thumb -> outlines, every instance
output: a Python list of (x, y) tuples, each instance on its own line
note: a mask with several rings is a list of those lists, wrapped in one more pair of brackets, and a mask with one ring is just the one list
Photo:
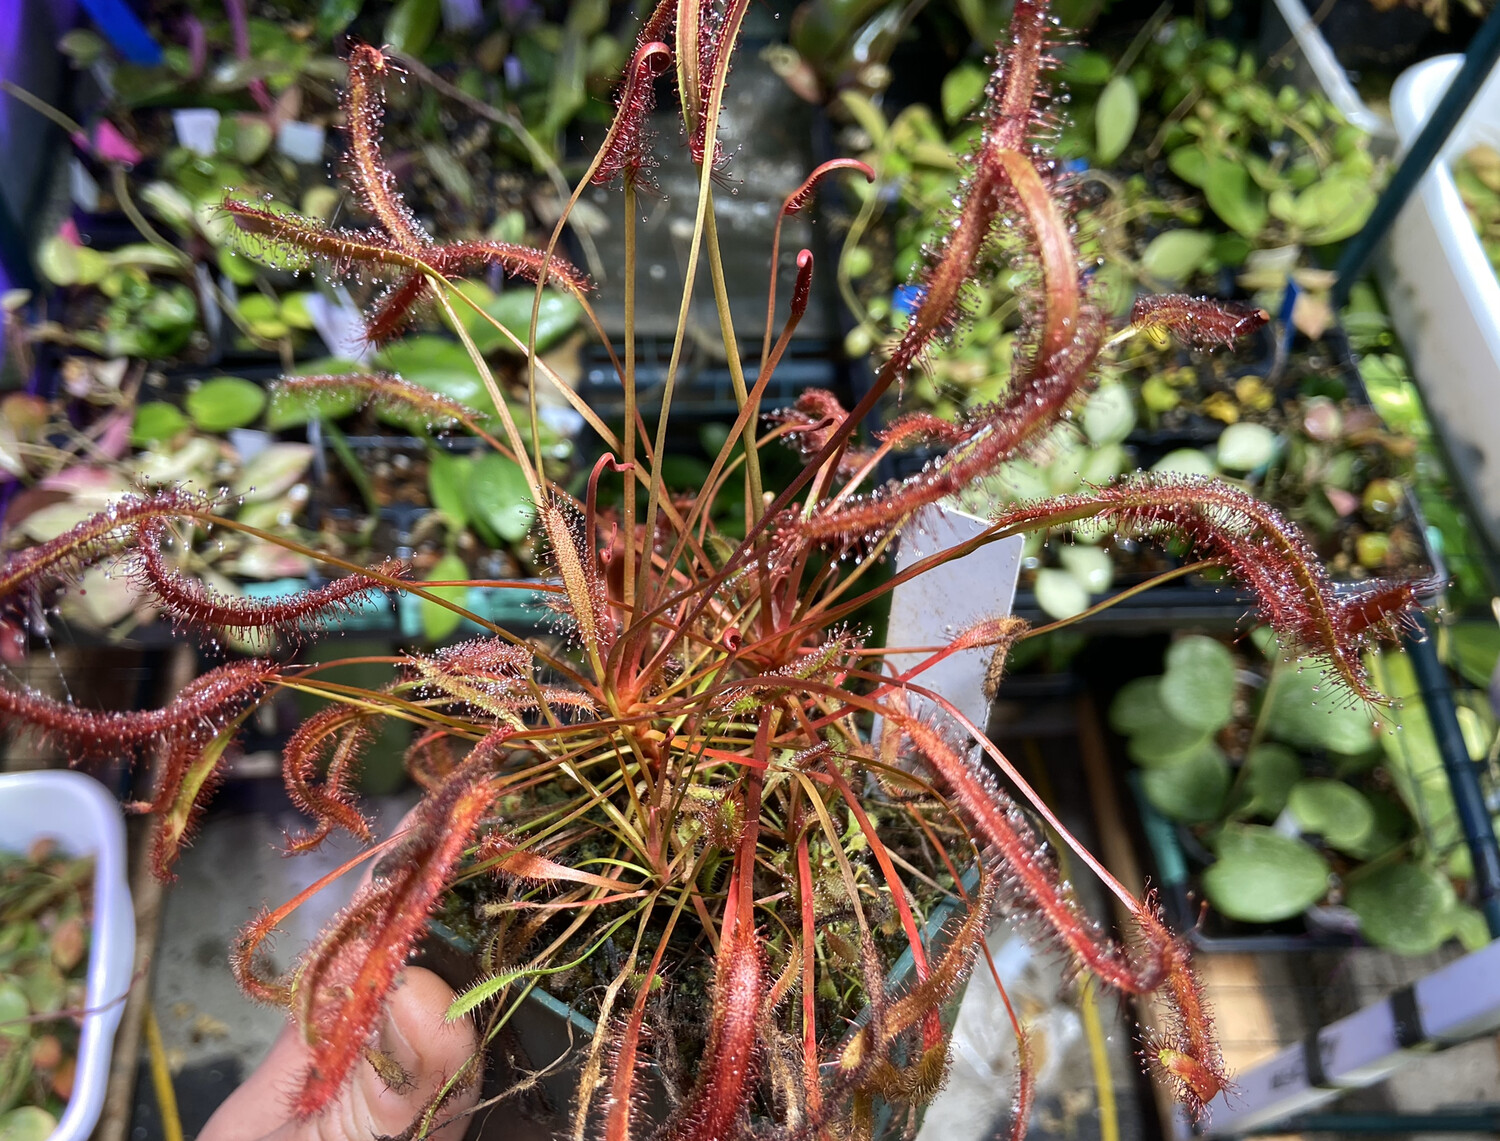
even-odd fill
[[(386, 1017), (376, 1045), (403, 1073), (381, 1075), (368, 1063), (360, 1065), (348, 1095), (350, 1112), (330, 1114), (337, 1121), (367, 1122), (369, 1129), (361, 1137), (399, 1134), (408, 1128), (442, 1087), (469, 1062), (478, 1049), (478, 1035), (468, 1018), (449, 1023), (443, 1018), (455, 994), (437, 975), (423, 968), (409, 967), (389, 1001)], [(439, 1123), (473, 1106), (478, 1100), (477, 1072), (462, 1090), (454, 1094), (433, 1118)], [(459, 1141), (466, 1130), (467, 1120), (461, 1120), (431, 1135), (438, 1141)]]
[[(377, 1044), (406, 1079), (402, 1088), (390, 1088), (367, 1062), (360, 1062), (355, 1077), (339, 1099), (318, 1116), (302, 1122), (291, 1119), (288, 1097), (302, 1079), (312, 1059), (295, 1026), (288, 1026), (264, 1061), (216, 1112), (199, 1136), (199, 1141), (366, 1141), (373, 1137), (404, 1134), (434, 1094), (478, 1052), (478, 1036), (468, 1019), (446, 1024), (443, 1017), (455, 994), (438, 976), (423, 968), (408, 967), (390, 998)], [(479, 1097), (476, 1080), (455, 1094), (434, 1118), (440, 1122), (473, 1107)], [(432, 1135), (439, 1141), (461, 1141), (468, 1122), (460, 1120)]]

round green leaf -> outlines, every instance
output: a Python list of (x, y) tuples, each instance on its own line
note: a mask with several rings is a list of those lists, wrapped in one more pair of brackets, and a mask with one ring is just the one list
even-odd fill
[(188, 419), (175, 405), (163, 402), (148, 402), (138, 406), (131, 426), (130, 443), (135, 446), (145, 446), (170, 439), (188, 425)]
[(1172, 767), (1185, 762), (1197, 755), (1210, 740), (1211, 734), (1202, 730), (1182, 724), (1163, 708), (1161, 719), (1136, 731), (1127, 743), (1127, 754), (1136, 763), (1147, 768)]
[(1225, 828), (1218, 841), (1218, 860), (1204, 873), (1203, 888), (1213, 906), (1228, 918), (1254, 923), (1272, 923), (1295, 916), (1320, 899), (1327, 892), (1329, 868), (1323, 857), (1309, 845), (1263, 826), (1250, 825)]
[(1245, 787), (1250, 797), (1243, 810), (1246, 814), (1274, 819), (1285, 809), (1291, 789), (1302, 778), (1302, 767), (1298, 756), (1285, 746), (1274, 743), (1263, 743), (1250, 750), (1245, 760)]
[(441, 13), (440, 0), (400, 0), (387, 19), (383, 37), (384, 43), (397, 52), (420, 57), (438, 30)]
[[(547, 352), (576, 328), (582, 317), (582, 307), (575, 298), (549, 289), (544, 291), (537, 316), (536, 347), (538, 352)], [(491, 303), (484, 306), (485, 311), (524, 343), (527, 339), (535, 294), (531, 287), (509, 289), (496, 295)], [(487, 321), (479, 326), (483, 333), (474, 337), (481, 352), (487, 353), (498, 349), (513, 353), (518, 352), (514, 345)]]
[(206, 381), (186, 396), (185, 403), (186, 411), (195, 425), (205, 432), (219, 433), (251, 424), (259, 417), (266, 404), (266, 394), (260, 386), (250, 381), (235, 377), (217, 377)]
[(487, 453), (474, 461), (469, 487), (470, 503), (474, 517), (484, 521), (501, 540), (514, 543), (526, 537), (535, 518), (536, 507), (522, 469), (513, 461), (496, 453)]
[(467, 458), (454, 455), (448, 452), (432, 449), (429, 453), (429, 471), (428, 476), (429, 494), (432, 505), (446, 516), (455, 528), (461, 529), (467, 525), (469, 518), (469, 484), (473, 463)]
[(1342, 781), (1327, 779), (1313, 779), (1299, 782), (1289, 790), (1287, 806), (1302, 832), (1322, 836), (1330, 846), (1343, 851), (1356, 849), (1365, 842), (1375, 827), (1375, 814), (1370, 802), (1357, 790)]
[(987, 70), (972, 63), (964, 63), (955, 68), (944, 77), (941, 89), (941, 104), (944, 117), (948, 123), (954, 124), (975, 108), (983, 97), (989, 75)]
[(1457, 900), (1452, 884), (1446, 876), (1435, 870), (1408, 863), (1399, 863), (1381, 868), (1362, 877), (1350, 887), (1346, 903), (1359, 916), (1362, 932), (1372, 943), (1403, 954), (1415, 955), (1432, 951), (1442, 944), (1454, 930)]
[(1184, 146), (1172, 152), (1168, 159), (1168, 166), (1172, 173), (1190, 185), (1201, 188), (1206, 178), (1208, 167), (1207, 159), (1202, 150), (1195, 146)]
[(1266, 227), (1269, 214), (1266, 193), (1252, 181), (1248, 172), (1242, 164), (1222, 155), (1207, 158), (1204, 168), (1202, 187), (1209, 206), (1225, 224), (1246, 237), (1253, 239)]
[(1122, 735), (1131, 735), (1160, 722), (1167, 717), (1159, 697), (1160, 677), (1144, 677), (1130, 680), (1119, 690), (1110, 706), (1108, 717), (1111, 728)]
[(47, 1141), (58, 1128), (58, 1120), (45, 1110), (36, 1106), (21, 1106), (0, 1115), (0, 1138), (4, 1141)]
[(1230, 770), (1222, 750), (1209, 740), (1183, 762), (1168, 766), (1147, 769), (1142, 775), (1142, 788), (1149, 802), (1159, 811), (1170, 818), (1188, 823), (1204, 823), (1218, 817), (1231, 783)]
[[(422, 599), (420, 610), (424, 635), (431, 641), (441, 641), (453, 633), (463, 620), (461, 615), (427, 599)], [(426, 582), (467, 580), (468, 572), (466, 565), (458, 555), (450, 551), (440, 558), (428, 574)], [(467, 586), (431, 587), (431, 593), (450, 602), (462, 605), (467, 595)]]
[(53, 236), (42, 243), (36, 254), (36, 264), (43, 277), (56, 285), (63, 286), (96, 284), (104, 278), (110, 267), (107, 257), (92, 248), (77, 245), (60, 236)]
[(1110, 706), (1110, 729), (1123, 736), (1129, 736), (1167, 720), (1167, 711), (1161, 705), (1161, 678), (1134, 678), (1123, 685)]
[(1322, 749), (1345, 756), (1360, 756), (1372, 750), (1378, 742), (1373, 720), (1364, 704), (1350, 701), (1335, 680), (1327, 676), (1319, 663), (1304, 660), (1280, 665), (1273, 671), (1268, 699), (1273, 704), (1266, 716), (1267, 731), (1271, 737), (1297, 748)]
[(1075, 576), (1064, 570), (1053, 568), (1044, 568), (1037, 572), (1035, 587), (1037, 602), (1040, 608), (1051, 617), (1059, 620), (1073, 617), (1087, 609), (1089, 604), (1088, 592)]
[(1135, 84), (1128, 75), (1116, 75), (1106, 85), (1100, 94), (1096, 107), (1095, 119), (1096, 137), (1096, 160), (1102, 166), (1109, 166), (1122, 154), (1133, 136), (1139, 118), (1139, 99)]
[(1168, 453), (1155, 463), (1150, 470), (1161, 473), (1195, 476), (1213, 476), (1217, 470), (1214, 462), (1202, 449), (1190, 448), (1180, 448)]
[(1141, 264), (1149, 276), (1168, 286), (1182, 285), (1211, 256), (1214, 245), (1214, 236), (1199, 231), (1179, 229), (1165, 232), (1156, 236), (1142, 253)]
[(1176, 640), (1166, 654), (1166, 672), (1162, 679), (1161, 698), (1164, 707), (1178, 722), (1205, 732), (1215, 732), (1231, 720), (1236, 681), (1233, 656), (1223, 644), (1214, 639), (1201, 636), (1189, 636)]
[(1136, 421), (1134, 402), (1125, 385), (1117, 383), (1105, 383), (1091, 396), (1082, 411), (1080, 421), (1084, 432), (1092, 443), (1097, 446), (1120, 443), (1128, 436)]
[(1070, 545), (1062, 548), (1058, 555), (1064, 567), (1090, 595), (1099, 594), (1107, 590), (1113, 579), (1113, 562), (1110, 554), (1096, 546), (1080, 545)]
[(1270, 462), (1275, 452), (1276, 438), (1274, 433), (1264, 425), (1247, 422), (1239, 422), (1229, 426), (1220, 436), (1217, 447), (1217, 458), (1219, 466), (1228, 472), (1248, 472), (1259, 468)]

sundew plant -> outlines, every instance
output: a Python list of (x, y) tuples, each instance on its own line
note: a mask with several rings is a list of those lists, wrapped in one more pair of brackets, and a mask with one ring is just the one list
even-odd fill
[[(233, 959), (243, 989), (294, 1014), (313, 1054), (292, 1101), (297, 1115), (318, 1115), (365, 1063), (400, 1082), (373, 1044), (383, 1005), (434, 910), (475, 898), (482, 977), (453, 1008), (492, 1041), (527, 988), (586, 962), (595, 1039), (581, 1047), (575, 1134), (709, 1141), (743, 1135), (868, 1136), (876, 1102), (919, 1108), (942, 1086), (949, 1048), (941, 1009), (971, 971), (994, 915), (1025, 927), (1122, 995), (1159, 995), (1163, 1018), (1142, 1030), (1145, 1054), (1195, 1115), (1229, 1084), (1185, 940), (1076, 844), (986, 734), (923, 681), (929, 667), (962, 650), (992, 649), (996, 678), (1025, 624), (998, 614), (933, 647), (870, 647), (858, 623), (899, 584), (1006, 537), (1084, 521), (1120, 534), (1179, 543), (1197, 568), (1219, 567), (1252, 592), (1283, 645), (1318, 659), (1352, 700), (1375, 700), (1360, 650), (1415, 606), (1410, 584), (1377, 582), (1337, 596), (1294, 528), (1244, 491), (1211, 480), (1149, 474), (999, 511), (978, 538), (889, 575), (882, 564), (912, 518), (1035, 448), (1090, 390), (1101, 353), (1140, 330), (1207, 348), (1264, 322), (1260, 311), (1186, 297), (1144, 299), (1123, 329), (1102, 318), (1074, 243), (1070, 187), (1049, 156), (1053, 24), (1040, 0), (1019, 0), (981, 112), (984, 126), (948, 230), (928, 258), (915, 311), (868, 393), (848, 411), (829, 392), (806, 391), (790, 409), (763, 409), (761, 399), (808, 304), (813, 255), (799, 253), (784, 326), (767, 328), (749, 371), (728, 304), (713, 202), (734, 141), (719, 138), (722, 101), (747, 0), (662, 1), (639, 34), (607, 137), (579, 183), (620, 185), (626, 337), (615, 361), (626, 404), (623, 424), (604, 423), (530, 350), (524, 398), (550, 386), (580, 412), (604, 453), (573, 494), (544, 477), (534, 410), (512, 409), (466, 330), (474, 314), (454, 279), (490, 267), (577, 296), (591, 320), (590, 284), (557, 249), (562, 220), (546, 248), (434, 240), (405, 207), (379, 146), (384, 90), (396, 64), (369, 45), (349, 49), (347, 177), (372, 225), (340, 229), (230, 194), (223, 206), (249, 251), (288, 264), (388, 283), (367, 316), (372, 341), (395, 339), (423, 306), (463, 342), (500, 415), (493, 434), (473, 410), (382, 373), (285, 378), (274, 398), (340, 406), (371, 400), (416, 410), (435, 431), (469, 431), (524, 470), (551, 577), (483, 586), (543, 594), (569, 634), (565, 643), (524, 637), (463, 609), (444, 583), (414, 583), (396, 560), (364, 568), (233, 519), (223, 499), (180, 491), (125, 498), (56, 539), (16, 553), (0, 572), (0, 593), (18, 616), (38, 615), (86, 567), (124, 572), (187, 632), (261, 638), (281, 653), (227, 659), (154, 711), (104, 714), (13, 687), (0, 689), (0, 714), (59, 742), (79, 761), (154, 751), (166, 759), (152, 796), (158, 872), (167, 876), (234, 736), (257, 705), (286, 688), (325, 700), (285, 747), (285, 785), (310, 822), (287, 846), (308, 850), (337, 829), (369, 843), (370, 881), (284, 977), (267, 970), (264, 948), (299, 899), (263, 913), (242, 932)], [(658, 145), (646, 128), (656, 89), (670, 86), (681, 105), (682, 138), (701, 174), (679, 323), (659, 415), (648, 416), (636, 399), (634, 232)], [(965, 291), (998, 246), (1024, 274), (1024, 330), (1009, 392), (959, 425), (911, 412), (868, 441), (860, 425), (963, 320)], [(297, 661), (296, 649), (373, 591), (412, 594), (475, 622), (484, 633), (460, 644), (391, 656), (383, 689), (352, 689)], [(691, 292), (707, 274), (740, 407), (701, 490), (669, 493), (662, 472)], [(327, 586), (275, 601), (226, 596), (180, 570), (176, 556), (195, 535), (242, 531), (319, 560), (339, 573)], [(411, 727), (407, 767), (425, 795), (401, 833), (377, 843), (353, 793), (362, 750), (383, 721)], [(1083, 912), (1060, 873), (1038, 817), (1124, 902), (1129, 929), (1111, 933)], [(870, 486), (882, 454), (921, 443), (944, 455), (904, 483)], [(444, 1123), (447, 1099), (483, 1072), (482, 1053), (448, 1081), (410, 1130), (417, 1137)], [(805, 207), (823, 178), (869, 175), (859, 162), (837, 161), (815, 171), (781, 206), (782, 217)], [(744, 538), (720, 534), (708, 509), (726, 488), (745, 501)], [(766, 486), (760, 449), (789, 446), (802, 462), (785, 486)], [(927, 914), (947, 892), (966, 899), (941, 941), (923, 941)], [(669, 1085), (665, 1120), (644, 1121), (645, 1089)], [(1018, 1128), (1025, 1129), (1030, 1070), (1021, 1026)], [(910, 981), (888, 990), (887, 970), (908, 952)], [(886, 653), (920, 651), (923, 661), (898, 675)], [(667, 1056), (678, 1039), (691, 1041), (690, 1065)]]

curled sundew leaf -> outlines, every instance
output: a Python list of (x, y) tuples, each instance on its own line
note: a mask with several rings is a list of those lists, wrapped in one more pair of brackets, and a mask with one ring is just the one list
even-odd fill
[(303, 1120), (322, 1111), (343, 1089), (375, 1031), (387, 997), (416, 938), (425, 928), (429, 911), (448, 884), (449, 877), (491, 804), (493, 793), (488, 780), (494, 750), (482, 741), (456, 770), (416, 808), (400, 844), (381, 861), (374, 876), (304, 958), (298, 970), (294, 990), (296, 1013), (309, 1047), (309, 1065), (292, 1100), (293, 1113)]
[[(1269, 322), (1270, 316), (1263, 308), (1237, 303), (1177, 294), (1140, 296), (1135, 302), (1130, 315), (1131, 326), (1143, 332), (1168, 331), (1190, 347), (1201, 348), (1229, 347)], [(1191, 231), (1173, 231), (1159, 236), (1153, 246), (1174, 234), (1196, 234)], [(1157, 272), (1156, 276), (1173, 279), (1171, 274)], [(1185, 242), (1186, 238), (1176, 238), (1177, 243)]]
[(1349, 595), (1337, 593), (1300, 532), (1273, 509), (1240, 488), (1212, 480), (1154, 474), (1124, 479), (1106, 487), (1004, 509), (993, 517), (1001, 532), (1027, 531), (1080, 519), (1110, 519), (1119, 531), (1151, 537), (1168, 536), (1188, 539), (1196, 556), (1222, 564), (1256, 596), (1262, 617), (1288, 645), (1317, 658), (1337, 676), (1330, 690), (1346, 689), (1362, 701), (1379, 704), (1386, 700), (1372, 685), (1361, 653), (1365, 642), (1394, 628), (1416, 606), (1414, 584), (1376, 584)]

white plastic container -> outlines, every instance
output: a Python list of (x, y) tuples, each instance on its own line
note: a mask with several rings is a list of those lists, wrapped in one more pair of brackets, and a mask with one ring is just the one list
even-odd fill
[[(1474, 522), (1485, 530), (1491, 545), (1500, 549), (1500, 286), (1467, 215), (1452, 176), (1451, 164), (1480, 141), (1500, 148), (1500, 70), (1487, 79), (1392, 228), (1376, 266), (1394, 326), (1403, 343), (1427, 406), (1474, 512)], [(1414, 140), (1463, 62), (1460, 55), (1433, 58), (1404, 71), (1391, 92), (1394, 123), (1403, 149)]]
[(1302, 0), (1269, 0), (1265, 7), (1263, 44), (1275, 51), (1281, 50), (1287, 39), (1294, 41), (1297, 49), (1292, 55), (1294, 80), (1305, 88), (1317, 86), (1346, 120), (1373, 136), (1377, 153), (1387, 153), (1395, 140), (1391, 122), (1365, 104)]
[(109, 1075), (113, 1043), (131, 981), (135, 947), (134, 911), (126, 878), (124, 826), (120, 806), (99, 782), (81, 773), (63, 770), (0, 774), (0, 850), (23, 851), (36, 839), (51, 837), (71, 856), (94, 855), (95, 873), (86, 998), (89, 1011), (82, 1024), (73, 1094), (50, 1141), (86, 1141), (100, 1119)]

